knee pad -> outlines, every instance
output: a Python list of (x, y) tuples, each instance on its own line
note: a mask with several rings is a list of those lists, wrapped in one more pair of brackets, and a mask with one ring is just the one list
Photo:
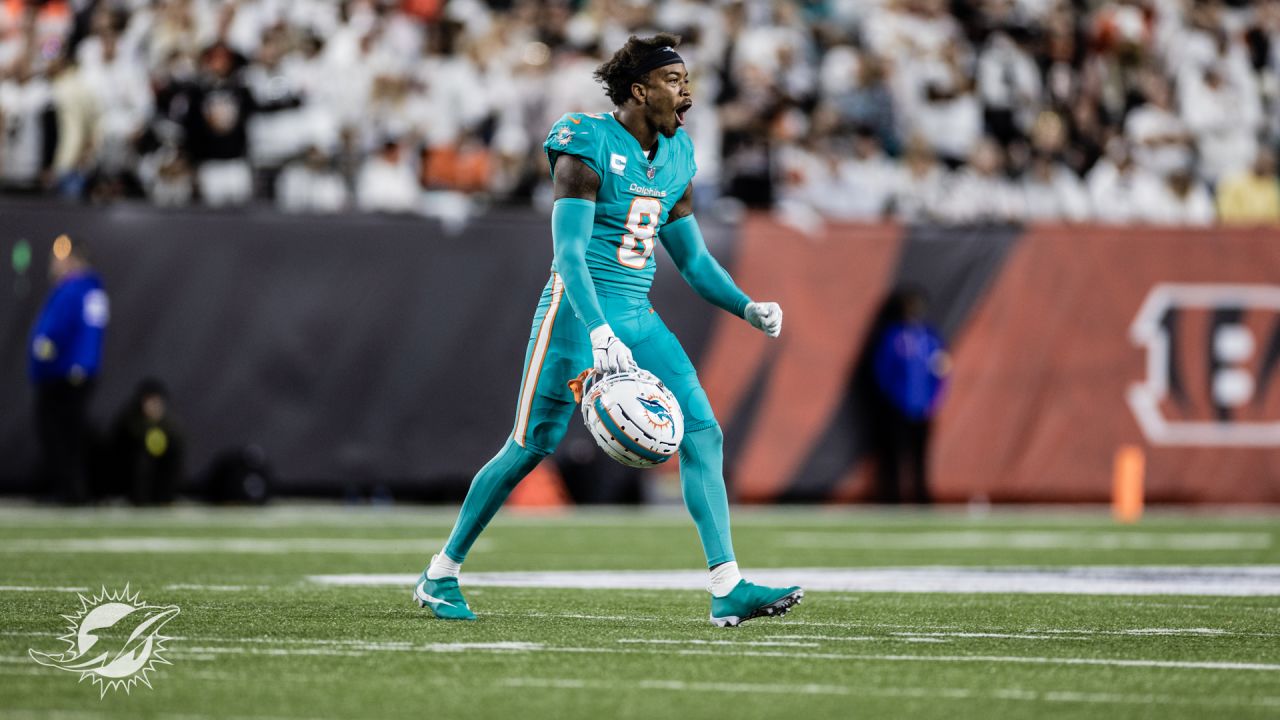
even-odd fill
[(695, 384), (682, 400), (682, 409), (685, 414), (685, 433), (696, 432), (715, 426), (717, 435), (721, 434), (707, 395), (700, 384)]
[(722, 452), (723, 442), (723, 435), (721, 427), (713, 418), (701, 428), (694, 430), (687, 430), (684, 439), (681, 444), (681, 451), (691, 448), (700, 455), (708, 453), (714, 453), (718, 455)]

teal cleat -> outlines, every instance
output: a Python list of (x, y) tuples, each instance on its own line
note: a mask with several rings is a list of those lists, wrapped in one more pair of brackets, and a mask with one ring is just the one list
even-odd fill
[(753, 584), (741, 579), (730, 593), (723, 597), (712, 597), (710, 619), (713, 624), (719, 627), (735, 627), (748, 620), (766, 616), (779, 617), (788, 612), (791, 607), (801, 602), (805, 592), (800, 587), (776, 588)]
[(460, 590), (457, 577), (448, 577), (432, 580), (427, 578), (425, 569), (417, 582), (413, 593), (414, 599), (420, 607), (429, 608), (438, 619), (475, 621), (476, 616), (470, 609)]

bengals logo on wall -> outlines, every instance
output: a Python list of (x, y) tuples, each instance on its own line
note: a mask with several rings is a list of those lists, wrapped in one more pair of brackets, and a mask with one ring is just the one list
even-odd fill
[(1275, 381), (1280, 371), (1280, 286), (1237, 284), (1158, 284), (1149, 292), (1129, 330), (1132, 341), (1146, 350), (1146, 379), (1128, 389), (1127, 401), (1147, 439), (1155, 445), (1280, 447), (1280, 398)]

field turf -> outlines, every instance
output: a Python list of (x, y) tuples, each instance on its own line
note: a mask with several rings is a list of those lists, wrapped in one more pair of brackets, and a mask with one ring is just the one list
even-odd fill
[[(548, 515), (500, 514), (473, 552), (462, 582), (478, 623), (438, 622), (412, 604), (410, 583), (448, 532), (453, 511), (302, 506), (223, 510), (198, 509), (65, 511), (10, 505), (0, 507), (0, 717), (507, 718), (1130, 718), (1280, 718), (1280, 593), (1226, 581), (1210, 594), (1114, 594), (1125, 573), (1190, 566), (1220, 566), (1232, 572), (1276, 573), (1280, 560), (1280, 524), (1276, 514), (1155, 513), (1136, 526), (1117, 526), (1101, 511), (894, 512), (808, 510), (734, 511), (735, 545), (743, 569), (821, 578), (825, 572), (881, 568), (1019, 572), (1106, 566), (1111, 574), (1070, 590), (1052, 585), (1013, 592), (894, 592), (893, 580), (879, 592), (812, 590), (790, 615), (720, 630), (707, 623), (708, 595), (698, 589), (658, 589), (627, 580), (626, 570), (698, 570), (702, 558), (692, 525), (681, 512), (603, 511)], [(106, 693), (69, 672), (37, 665), (27, 651), (62, 652), (67, 615), (80, 610), (79, 598), (126, 586), (149, 604), (181, 607), (164, 629), (166, 664), (149, 674), (150, 685)], [(612, 570), (615, 588), (571, 589), (552, 575), (536, 576), (542, 586), (510, 587), (529, 580), (504, 573)], [(490, 580), (468, 587), (467, 575)]]

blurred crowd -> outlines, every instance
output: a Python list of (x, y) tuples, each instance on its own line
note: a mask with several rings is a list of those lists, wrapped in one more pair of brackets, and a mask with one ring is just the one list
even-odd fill
[(1280, 195), (1275, 158), (1280, 142), (1280, 0), (654, 0), (0, 0), (0, 180), (6, 192), (52, 194), (98, 202), (142, 196), (159, 205), (274, 203), (285, 211), (326, 212), (350, 209), (423, 213), (457, 220), (483, 203), (545, 201), (548, 175), (540, 146), (550, 125), (564, 112), (610, 109), (591, 71), (630, 35), (667, 29), (685, 37), (680, 50), (693, 72), (695, 104), (687, 123), (698, 154), (697, 196), (717, 208), (771, 207), (801, 223), (822, 219), (958, 223), (1038, 221), (1191, 225), (1280, 222)]

